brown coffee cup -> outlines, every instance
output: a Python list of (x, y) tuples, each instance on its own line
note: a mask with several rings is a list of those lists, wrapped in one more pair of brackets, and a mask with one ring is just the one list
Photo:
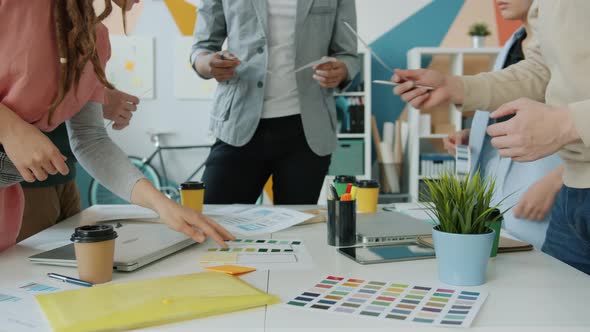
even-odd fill
[(90, 225), (76, 228), (71, 237), (71, 241), (74, 242), (77, 265), (80, 279), (95, 284), (105, 283), (112, 280), (115, 244), (115, 239), (117, 238), (117, 234), (111, 225)]

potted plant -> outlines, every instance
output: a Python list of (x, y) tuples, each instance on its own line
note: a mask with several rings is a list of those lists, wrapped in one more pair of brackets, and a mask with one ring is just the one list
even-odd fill
[(495, 187), (495, 178), (482, 179), (478, 171), (472, 176), (460, 177), (451, 173), (444, 173), (437, 179), (424, 181), (429, 190), (428, 203), (423, 203), (433, 219), (439, 221), (432, 231), (434, 245), (438, 268), (439, 278), (444, 283), (460, 286), (475, 286), (485, 283), (487, 267), (495, 236), (495, 231), (488, 226), (502, 217), (505, 211), (500, 213), (498, 209), (499, 204), (491, 207), (491, 202)]
[(483, 23), (475, 23), (470, 27), (469, 32), (469, 34), (472, 38), (472, 47), (475, 48), (481, 48), (485, 47), (485, 37), (489, 36), (491, 33), (488, 28), (487, 24)]

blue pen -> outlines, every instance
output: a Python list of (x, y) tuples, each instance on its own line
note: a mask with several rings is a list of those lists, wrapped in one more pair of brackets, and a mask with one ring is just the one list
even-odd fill
[(77, 285), (88, 287), (92, 287), (93, 285), (92, 283), (88, 282), (78, 279), (58, 274), (54, 273), (49, 273), (46, 275), (50, 278)]

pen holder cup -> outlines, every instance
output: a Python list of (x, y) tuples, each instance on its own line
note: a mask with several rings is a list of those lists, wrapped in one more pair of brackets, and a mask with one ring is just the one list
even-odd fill
[(327, 237), (328, 245), (332, 246), (341, 247), (352, 246), (356, 244), (356, 201), (348, 201), (328, 200), (327, 207), (328, 207), (327, 228)]

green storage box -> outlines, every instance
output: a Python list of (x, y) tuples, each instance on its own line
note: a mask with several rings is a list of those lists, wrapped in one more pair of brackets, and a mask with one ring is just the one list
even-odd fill
[(329, 171), (329, 175), (335, 176), (336, 175), (364, 175), (364, 143), (362, 139), (339, 139), (337, 148), (333, 154)]

